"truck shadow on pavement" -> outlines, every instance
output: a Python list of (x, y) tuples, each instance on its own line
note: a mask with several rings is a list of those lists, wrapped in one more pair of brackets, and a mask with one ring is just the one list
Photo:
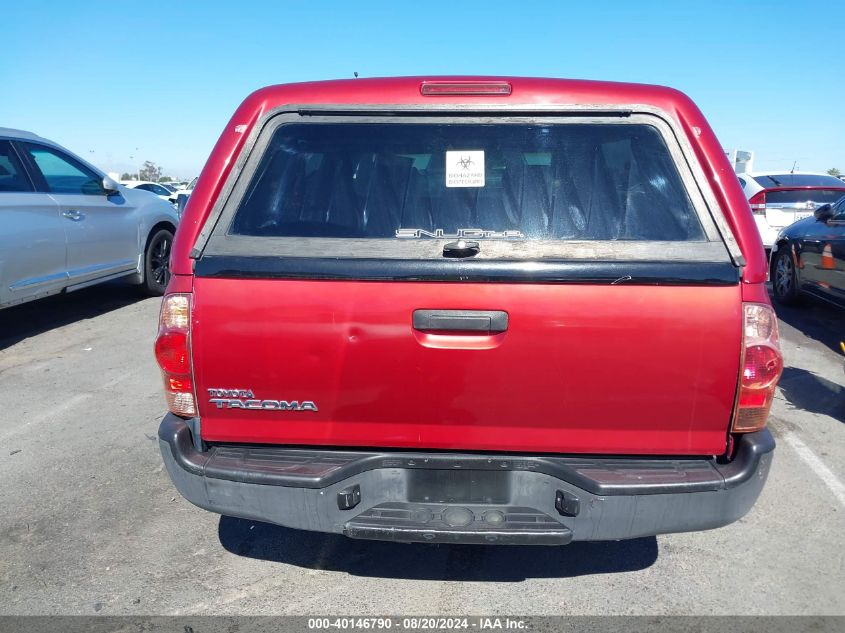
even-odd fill
[(445, 580), (507, 582), (519, 582), (531, 578), (560, 578), (635, 571), (650, 567), (658, 557), (657, 538), (651, 537), (622, 541), (576, 543), (561, 547), (407, 544), (357, 540), (338, 535), (295, 530), (260, 522), (224, 516), (219, 521), (218, 535), (222, 546), (228, 551), (239, 556), (288, 564), (310, 569), (344, 572), (354, 576), (417, 580)]
[(816, 340), (835, 352), (837, 355), (841, 355), (840, 342), (845, 340), (845, 311), (819, 301), (805, 298), (796, 306), (785, 306), (775, 303), (775, 309), (779, 320), (794, 328), (807, 337)]
[(147, 298), (137, 288), (122, 281), (117, 280), (66, 294), (60, 294), (0, 310), (0, 350), (5, 349), (27, 338), (79, 321), (96, 317)]
[(785, 399), (795, 407), (812, 413), (823, 414), (831, 417), (840, 422), (845, 423), (845, 390), (842, 386), (804, 369), (793, 367), (785, 367), (778, 386)]

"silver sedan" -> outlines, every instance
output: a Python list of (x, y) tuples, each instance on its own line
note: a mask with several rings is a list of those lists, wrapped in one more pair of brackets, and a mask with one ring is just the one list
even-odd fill
[(122, 186), (85, 161), (53, 142), (24, 131), (0, 128), (0, 300), (0, 309), (64, 291), (71, 291), (116, 278), (126, 277), (149, 294), (158, 295), (163, 293), (169, 279), (169, 254), (179, 217), (173, 206), (151, 193)]

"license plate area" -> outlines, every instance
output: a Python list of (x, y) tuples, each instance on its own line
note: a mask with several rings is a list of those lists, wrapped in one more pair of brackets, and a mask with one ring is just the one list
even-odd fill
[(414, 503), (452, 503), (475, 504), (508, 504), (511, 498), (511, 471), (410, 469), (408, 473), (408, 501)]

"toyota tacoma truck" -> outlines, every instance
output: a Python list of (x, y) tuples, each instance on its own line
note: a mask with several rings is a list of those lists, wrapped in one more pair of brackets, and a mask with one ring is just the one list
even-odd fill
[(429, 542), (557, 545), (586, 540), (612, 540), (725, 526), (748, 512), (761, 492), (771, 464), (775, 442), (765, 424), (782, 366), (776, 319), (766, 289), (767, 262), (752, 213), (718, 140), (698, 108), (678, 90), (646, 85), (528, 78), (416, 77), (302, 83), (267, 87), (248, 96), (227, 124), (196, 184), (176, 236), (155, 347), (169, 412), (159, 427), (160, 448), (168, 472), (179, 492), (193, 504), (220, 514), (366, 539)]

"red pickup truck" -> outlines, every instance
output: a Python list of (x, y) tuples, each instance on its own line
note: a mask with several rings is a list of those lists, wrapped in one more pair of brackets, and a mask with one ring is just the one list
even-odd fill
[(177, 232), (155, 348), (169, 410), (159, 429), (161, 453), (174, 484), (186, 499), (213, 512), (354, 537), (402, 541), (557, 545), (576, 540), (620, 539), (724, 526), (744, 515), (758, 498), (770, 468), (774, 442), (765, 424), (782, 366), (775, 316), (766, 293), (766, 258), (748, 203), (711, 128), (691, 100), (675, 90), (656, 86), (530, 78), (437, 77), (348, 80), (271, 86), (249, 95), (228, 123), (203, 170)]

